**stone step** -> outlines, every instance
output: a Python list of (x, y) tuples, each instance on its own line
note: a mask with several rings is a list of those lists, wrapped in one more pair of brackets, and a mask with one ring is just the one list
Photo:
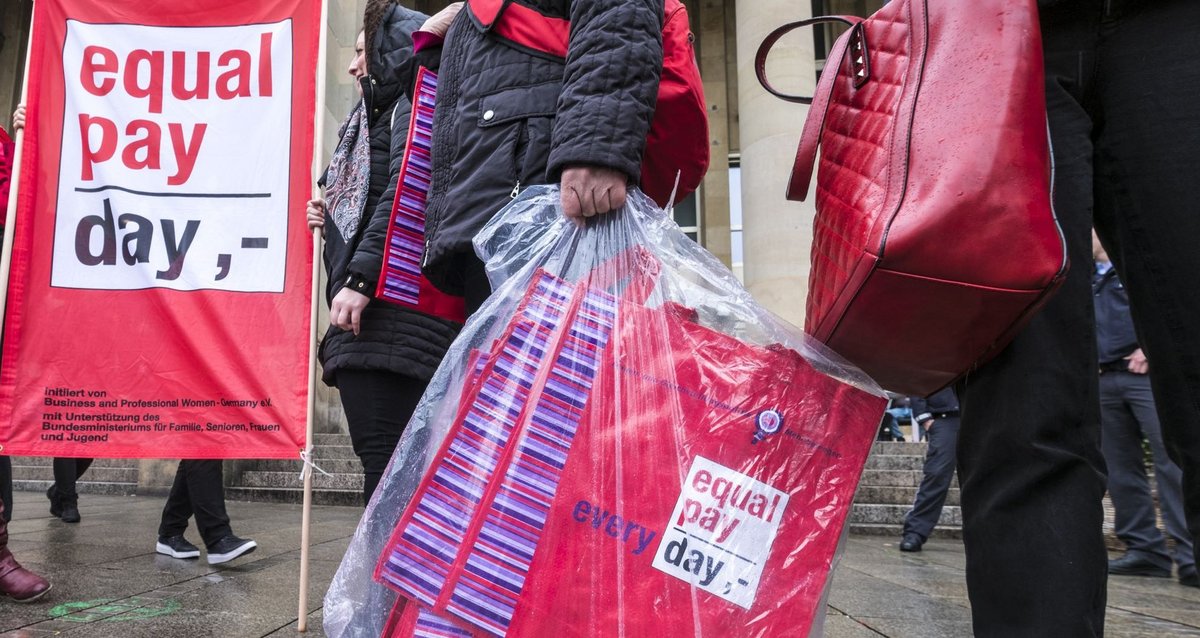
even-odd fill
[[(314, 463), (321, 469), (333, 474), (344, 473), (350, 474), (363, 472), (361, 462), (357, 459), (346, 459), (320, 458), (319, 456), (314, 458)], [(258, 471), (283, 472), (292, 472), (298, 474), (302, 465), (300, 461), (280, 460), (259, 460), (253, 462), (252, 469)]]
[[(237, 486), (245, 488), (277, 488), (302, 489), (303, 485), (298, 472), (280, 472), (251, 470), (243, 473), (241, 480)], [(355, 490), (362, 491), (364, 480), (361, 472), (352, 474), (346, 473), (326, 475), (317, 472), (313, 478), (314, 489)]]
[[(230, 487), (225, 490), (226, 500), (237, 501), (284, 503), (299, 504), (303, 502), (303, 489), (256, 487)], [(361, 488), (357, 490), (325, 489), (313, 489), (313, 503), (317, 505), (340, 505), (362, 507), (362, 493)]]
[(860, 486), (903, 487), (916, 489), (920, 483), (924, 473), (920, 470), (883, 470), (865, 469), (860, 480)]
[[(127, 496), (137, 494), (137, 482), (93, 482), (82, 480), (76, 483), (76, 491), (81, 494), (94, 494)], [(18, 491), (45, 492), (53, 484), (53, 480), (13, 479), (13, 490)]]
[(318, 460), (318, 465), (320, 459), (358, 459), (352, 448), (348, 443), (344, 445), (314, 445), (314, 451), (313, 458)]
[[(855, 494), (855, 503), (869, 504), (911, 505), (917, 492), (917, 487), (899, 487), (866, 485), (862, 483)], [(958, 488), (952, 486), (947, 492), (946, 505), (960, 505), (960, 492)]]
[(866, 469), (883, 471), (896, 470), (922, 470), (924, 465), (924, 457), (915, 455), (886, 454), (884, 455), (873, 455), (869, 457), (865, 466)]
[[(903, 524), (862, 523), (851, 523), (850, 527), (851, 534), (891, 537), (898, 543), (903, 533)], [(962, 539), (962, 527), (938, 524), (931, 533), (932, 538), (955, 539)]]
[(313, 446), (317, 447), (329, 445), (333, 445), (346, 446), (351, 445), (351, 440), (349, 434), (343, 433), (316, 433), (313, 437)]
[(882, 455), (913, 455), (922, 457), (926, 454), (927, 442), (906, 442), (884, 441), (877, 441), (872, 444), (871, 456)]
[[(115, 467), (91, 467), (76, 483), (137, 483), (138, 477), (138, 467), (123, 468)], [(53, 467), (49, 465), (41, 466), (13, 465), (13, 480), (39, 480), (54, 481)]]
[[(851, 524), (866, 523), (872, 523), (898, 525), (903, 523), (905, 514), (910, 509), (910, 505), (891, 505), (869, 504), (854, 504), (851, 514)], [(945, 506), (942, 511), (938, 525), (961, 527), (962, 522), (960, 506)]]
[[(137, 469), (140, 462), (136, 459), (95, 459), (90, 467), (89, 472), (93, 469), (105, 467), (110, 468), (132, 468)], [(20, 466), (31, 467), (52, 467), (53, 458), (49, 457), (12, 457), (12, 463), (14, 467)]]

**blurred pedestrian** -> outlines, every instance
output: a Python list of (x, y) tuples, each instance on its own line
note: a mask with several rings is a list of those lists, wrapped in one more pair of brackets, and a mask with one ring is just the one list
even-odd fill
[[(94, 461), (89, 458), (77, 458), (55, 457), (53, 461), (54, 484), (49, 487), (46, 494), (50, 502), (50, 513), (67, 523), (78, 523), (81, 519), (78, 507), (77, 481)], [(24, 104), (18, 104), (13, 116), (13, 129), (18, 130), (24, 128), (26, 117), (26, 108)], [(8, 174), (11, 170), (0, 169), (0, 200), (6, 202), (9, 188)], [(9, 496), (3, 501), (11, 513), (11, 486), (7, 489)], [(6, 457), (3, 462), (7, 467), (7, 474), (11, 475), (11, 463)], [(0, 468), (0, 477), (6, 473), (4, 468)], [(11, 154), (5, 161), (11, 163)], [(0, 150), (0, 156), (5, 154)]]
[(219, 460), (181, 460), (178, 466), (173, 483), (162, 513), (156, 546), (156, 553), (182, 559), (199, 558), (199, 549), (184, 537), (189, 518), (193, 518), (206, 548), (208, 564), (221, 564), (252, 552), (258, 547), (255, 541), (237, 537), (233, 533), (226, 507), (223, 488), (223, 462)]
[(78, 507), (77, 481), (92, 464), (93, 458), (66, 458), (54, 457), (53, 462), (54, 483), (47, 489), (46, 495), (50, 502), (50, 514), (59, 518), (65, 523), (78, 523), (81, 519)]
[[(1178, 566), (1178, 577), (1181, 584), (1200, 588), (1193, 554), (1192, 539), (1187, 530), (1184, 516), (1180, 469), (1168, 458), (1148, 376), (1150, 365), (1139, 344), (1129, 309), (1128, 295), (1098, 239), (1093, 235), (1094, 268), (1093, 288), (1099, 359), (1102, 448), (1108, 471), (1108, 491), (1114, 507), (1116, 535), (1126, 544), (1126, 553), (1118, 559), (1109, 560), (1109, 574), (1170, 577), (1173, 564)], [(1175, 540), (1173, 556), (1157, 523), (1158, 518), (1146, 471), (1143, 441), (1148, 441), (1153, 462), (1158, 501), (1167, 532)]]
[(913, 414), (914, 430), (920, 429), (928, 442), (923, 469), (923, 478), (916, 494), (913, 506), (906, 515), (899, 550), (906, 552), (920, 552), (940, 518), (954, 476), (956, 461), (956, 449), (960, 425), (960, 406), (953, 388), (945, 388), (927, 398), (915, 397), (909, 398)]

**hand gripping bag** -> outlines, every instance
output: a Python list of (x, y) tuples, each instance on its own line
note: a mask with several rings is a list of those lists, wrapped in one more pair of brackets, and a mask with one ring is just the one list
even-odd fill
[[(464, 329), (410, 425), (326, 598), (326, 631), (333, 636), (400, 635), (543, 636), (673, 635), (770, 636), (819, 633), (828, 581), (854, 492), (884, 404), (881, 391), (863, 375), (755, 304), (727, 271), (692, 242), (639, 192), (624, 211), (578, 229), (556, 212), (557, 191), (533, 188), (501, 213), (475, 241), (498, 291)], [(377, 575), (386, 586), (364, 584)]]
[[(1065, 243), (1051, 207), (1049, 154), (1040, 33), (1035, 0), (893, 0), (869, 17), (824, 17), (787, 24), (770, 34), (759, 47), (755, 67), (762, 86), (781, 98), (811, 104), (787, 190), (788, 199), (805, 200), (818, 151), (813, 249), (805, 330), (865, 371), (888, 390), (926, 397), (996, 355), (1056, 290), (1067, 270)], [(785, 95), (771, 88), (765, 76), (766, 55), (781, 36), (794, 29), (831, 20), (851, 25), (832, 47), (813, 99)]]

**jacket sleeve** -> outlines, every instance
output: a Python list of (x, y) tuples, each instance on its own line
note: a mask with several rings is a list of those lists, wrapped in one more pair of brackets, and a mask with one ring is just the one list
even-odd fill
[(662, 35), (663, 7), (661, 0), (572, 0), (570, 11), (571, 30), (562, 91), (559, 97), (548, 166), (548, 178), (556, 182), (565, 167), (573, 165), (597, 165), (619, 170), (627, 174), (634, 185), (639, 181), (645, 141), (654, 111), (663, 61)]
[(397, 189), (400, 171), (408, 135), (408, 130), (411, 108), (407, 99), (401, 97), (392, 113), (391, 132), (391, 144), (387, 186), (371, 214), (348, 268), (350, 273), (363, 279), (368, 284), (368, 288), (372, 294), (381, 272), (384, 257), (386, 237)]

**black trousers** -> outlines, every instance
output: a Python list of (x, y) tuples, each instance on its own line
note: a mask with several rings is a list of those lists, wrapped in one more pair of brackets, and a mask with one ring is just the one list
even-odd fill
[[(1065, 0), (1042, 12), (1049, 121), (1055, 161), (1055, 209), (1064, 230), (1073, 268), (1060, 292), (998, 358), (969, 376), (962, 391), (962, 423), (958, 454), (969, 589), (976, 636), (1069, 637), (1102, 635), (1106, 595), (1106, 554), (1101, 533), (1104, 463), (1100, 453), (1096, 350), (1090, 292), (1090, 227), (1093, 221), (1128, 290), (1141, 344), (1149, 356), (1166, 446), (1182, 469), (1190, 532), (1200, 531), (1200, 345), (1195, 319), (1200, 311), (1195, 279), (1200, 270), (1200, 214), (1195, 193), (1200, 182), (1200, 69), (1200, 3), (1189, 0)], [(1011, 255), (996, 258), (1019, 258), (1019, 246)]]
[(363, 467), (364, 475), (363, 505), (368, 503), (378, 485), (405, 428), (429, 382), (387, 371), (340, 369), (335, 374), (348, 424), (353, 448)]
[(54, 486), (53, 494), (63, 503), (75, 504), (78, 499), (76, 487), (76, 482), (83, 475), (93, 462), (92, 458), (68, 458), (54, 457), (53, 462)]
[(928, 444), (923, 470), (923, 477), (912, 508), (905, 517), (904, 533), (917, 533), (923, 540), (928, 538), (939, 519), (954, 475), (957, 443), (960, 426), (960, 418), (956, 416), (935, 419), (933, 424), (927, 432)]
[(182, 535), (187, 529), (188, 519), (194, 516), (197, 528), (205, 545), (211, 545), (232, 532), (225, 504), (222, 473), (223, 462), (219, 460), (182, 460), (179, 464), (172, 487), (162, 513), (159, 531), (160, 536)]

